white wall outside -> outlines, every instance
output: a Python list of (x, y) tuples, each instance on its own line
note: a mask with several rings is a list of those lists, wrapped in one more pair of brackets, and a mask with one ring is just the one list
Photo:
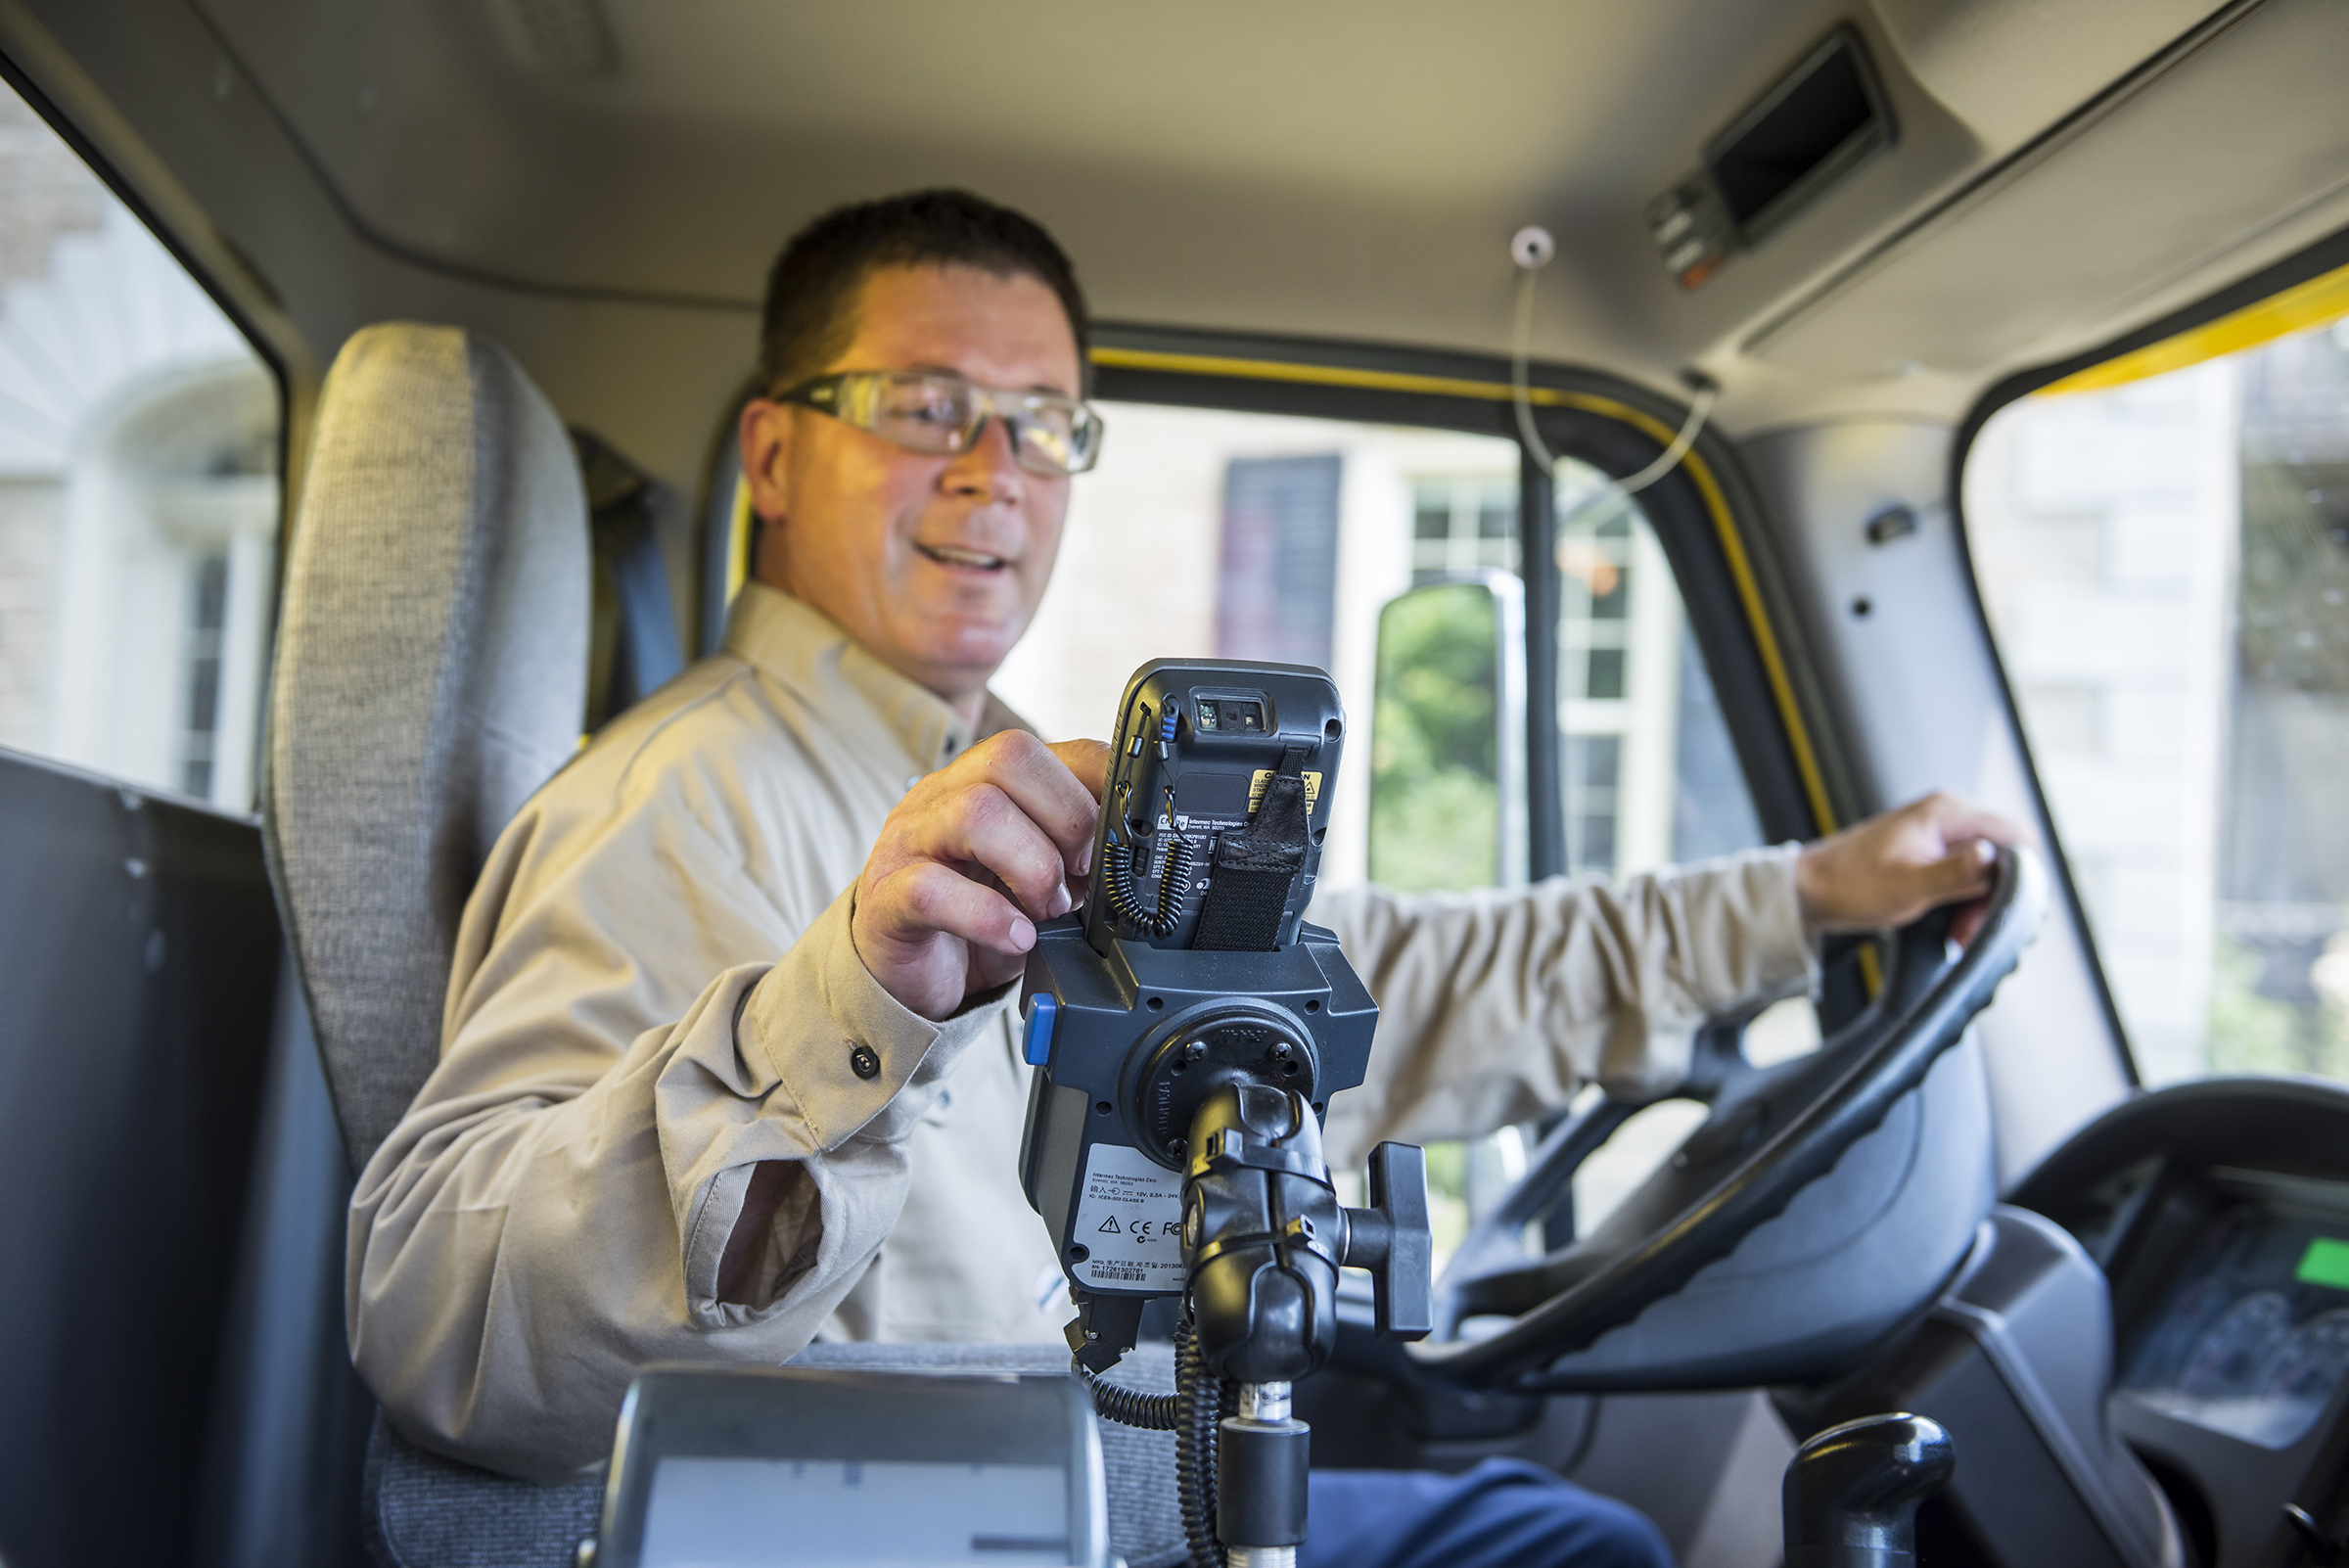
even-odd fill
[[(1506, 439), (1324, 420), (1127, 404), (1107, 404), (1108, 437), (1100, 466), (1076, 481), (1059, 562), (1032, 627), (992, 682), (993, 689), (1050, 739), (1108, 736), (1124, 685), (1135, 667), (1155, 657), (1214, 657), (1225, 470), (1233, 459), (1337, 454), (1341, 459), (1339, 539), (1331, 669), (1353, 725), (1364, 723), (1372, 706), (1377, 611), (1410, 584), (1413, 483), (1429, 476), (1516, 474), (1516, 446)], [(1368, 735), (1357, 727), (1350, 739), (1323, 856), (1321, 886), (1334, 889), (1363, 880), (1367, 864)]]
[(1987, 607), (2033, 744), (2034, 759), (2096, 938), (2099, 955), (2144, 1078), (2158, 1083), (2201, 1072), (2210, 1005), (2219, 821), (2232, 652), (2234, 566), (2240, 499), (2237, 366), (2222, 361), (2108, 392), (2031, 399), (1989, 423), (1965, 469), (1965, 514)]
[[(274, 382), (235, 328), (152, 235), (14, 101), (0, 106), (0, 742), (159, 789), (199, 788), (215, 805), (250, 807), (275, 575), (279, 397)], [(191, 626), (198, 568), (208, 555), (227, 559), (227, 604), (209, 778), (190, 773)]]

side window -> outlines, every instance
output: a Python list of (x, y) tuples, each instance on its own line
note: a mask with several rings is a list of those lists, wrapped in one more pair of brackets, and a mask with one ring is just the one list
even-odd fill
[[(1404, 889), (1477, 886), (1502, 873), (1487, 858), (1450, 853), (1433, 830), (1408, 853), (1385, 835), (1373, 850), (1368, 782), (1380, 758), (1382, 824), (1438, 824), (1494, 808), (1467, 791), (1446, 749), (1472, 748), (1491, 726), (1461, 720), (1460, 639), (1435, 616), (1403, 627), (1427, 654), (1417, 681), (1377, 687), (1380, 611), (1415, 585), (1519, 569), (1520, 452), (1513, 438), (1343, 421), (1106, 402), (1107, 437), (1098, 469), (1077, 481), (1056, 573), (1033, 627), (994, 681), (995, 691), (1052, 739), (1105, 732), (1128, 674), (1144, 660), (1173, 654), (1269, 659), (1318, 665), (1334, 674), (1355, 725), (1323, 861), (1323, 885), (1333, 890), (1373, 878)], [(1560, 464), (1554, 551), (1562, 588), (1556, 633), (1570, 870), (1619, 876), (1760, 843), (1760, 829), (1670, 569), (1644, 513), (1593, 468)], [(1528, 1128), (1428, 1150), (1439, 1254), (1449, 1255), (1474, 1215), (1521, 1172), (1540, 1130)], [(1577, 1220), (1594, 1224), (1687, 1130), (1680, 1101), (1636, 1117), (1577, 1179)], [(1818, 1038), (1807, 1002), (1773, 1008), (1758, 1033), (1768, 1055), (1791, 1055)], [(1400, 751), (1424, 766), (1391, 766)]]
[(2047, 799), (2142, 1077), (2153, 1084), (2217, 1073), (2312, 1073), (2349, 1080), (2349, 815), (2340, 807), (2349, 767), (2349, 324), (2335, 324), (2119, 386), (2095, 371), (2003, 409), (1987, 423), (1965, 462), (1963, 503), (1977, 576)]
[(1518, 510), (1520, 502), (1514, 448), (1488, 453), (1489, 460), (1508, 459), (1507, 466), (1496, 472), (1435, 475), (1414, 479), (1411, 562), (1414, 577), (1460, 574), (1488, 568), (1513, 573), (1519, 569)]
[(1362, 731), (1372, 708), (1378, 613), (1432, 558), (1480, 562), (1497, 553), (1513, 568), (1517, 445), (1504, 438), (1321, 419), (1104, 402), (1107, 435), (1098, 468), (1077, 480), (1054, 576), (1033, 625), (993, 682), (995, 691), (1050, 739), (1106, 734), (1128, 675), (1149, 658), (1206, 656), (1309, 664), (1331, 671), (1354, 723), (1322, 862), (1322, 887), (1337, 889), (1368, 879), (1370, 749), (1379, 739)]
[[(1764, 842), (1759, 821), (1672, 570), (1638, 497), (1622, 495), (1608, 476), (1585, 463), (1562, 458), (1553, 471), (1555, 558), (1560, 586), (1557, 637), (1562, 816), (1570, 870), (1618, 877), (1757, 846)], [(1576, 1233), (1587, 1233), (1614, 1211), (1702, 1123), (1706, 1109), (1695, 1101), (1670, 1097), (1635, 1113), (1573, 1176), (1571, 1217)], [(1463, 1194), (1468, 1212), (1479, 1212), (1523, 1170), (1539, 1129), (1512, 1129), (1466, 1147)], [(1801, 996), (1776, 1003), (1747, 1024), (1744, 1049), (1759, 1065), (1784, 1060), (1816, 1048), (1820, 1037), (1813, 1004)], [(1556, 1241), (1562, 1214), (1543, 1224)]]
[(232, 324), (161, 245), (31, 110), (0, 86), (0, 744), (238, 810), (253, 804), (260, 706), (275, 588), (281, 399), (276, 381)]
[(1572, 870), (1621, 875), (1759, 845), (1760, 827), (1671, 570), (1638, 498), (1622, 496), (1600, 471), (1568, 458), (1556, 471), (1556, 557), (1561, 588), (1558, 635), (1563, 801), (1568, 859)]

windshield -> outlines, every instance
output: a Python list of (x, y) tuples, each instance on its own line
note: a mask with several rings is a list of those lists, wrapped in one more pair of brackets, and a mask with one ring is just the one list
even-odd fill
[[(1387, 662), (1406, 677), (1379, 686), (1381, 611), (1412, 588), (1520, 571), (1521, 455), (1516, 441), (1498, 437), (1232, 410), (1104, 402), (1107, 438), (1097, 469), (1075, 480), (1062, 554), (1033, 628), (997, 673), (991, 687), (1049, 738), (1104, 733), (1129, 671), (1153, 656), (1205, 655), (1306, 663), (1330, 669), (1370, 744), (1349, 746), (1320, 872), (1328, 890), (1369, 880), (1407, 891), (1467, 889), (1524, 876), (1524, 827), (1501, 832), (1490, 696), (1479, 699), (1441, 605), (1388, 620)], [(1572, 869), (1619, 876), (1760, 844), (1763, 834), (1672, 569), (1644, 509), (1611, 494), (1606, 475), (1570, 458), (1559, 463), (1554, 502), (1561, 809)], [(1439, 1270), (1478, 1214), (1522, 1174), (1542, 1130), (1528, 1125), (1475, 1139), (1428, 1144), (1431, 1220)], [(1670, 1155), (1704, 1113), (1693, 1101), (1672, 1099), (1639, 1113), (1578, 1172), (1565, 1221), (1588, 1231)], [(1748, 1028), (1747, 1052), (1761, 1063), (1814, 1049), (1819, 1031), (1808, 998), (1777, 1003)], [(1364, 1202), (1359, 1170), (1338, 1174), (1349, 1202)]]
[(2006, 407), (1989, 421), (1966, 460), (1962, 497), (1976, 575), (2053, 820), (2142, 1079), (2152, 1084), (2216, 1074), (2306, 1073), (2349, 1080), (2349, 322), (2336, 323), (2119, 387), (2043, 392)]

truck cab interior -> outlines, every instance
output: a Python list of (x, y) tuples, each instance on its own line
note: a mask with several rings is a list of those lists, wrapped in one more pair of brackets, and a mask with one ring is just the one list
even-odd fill
[[(1428, 1149), (1440, 1332), (1412, 1349), (1378, 1340), (1354, 1295), (1335, 1364), (1297, 1389), (1318, 1466), (1454, 1469), (1511, 1454), (1639, 1506), (1691, 1568), (1780, 1562), (1782, 1475), (1803, 1439), (1854, 1416), (1908, 1409), (1948, 1428), (1958, 1469), (1916, 1519), (1922, 1562), (2273, 1568), (2349, 1559), (2349, 10), (2329, 0), (1800, 0), (1238, 6), (776, 6), (741, 0), (0, 0), (0, 1564), (572, 1563), (604, 1494), (482, 1476), (400, 1444), (348, 1365), (343, 1226), (354, 1167), (435, 1059), (452, 917), (490, 835), (585, 733), (717, 645), (751, 532), (731, 437), (752, 374), (766, 267), (793, 230), (842, 202), (951, 184), (1031, 212), (1072, 253), (1097, 320), (1089, 374), (1107, 431), (1038, 619), (995, 686), (1048, 739), (1106, 733), (1128, 670), (1167, 654), (1321, 667), (1371, 734), (1337, 786), (1322, 879), (1436, 891), (1608, 875), (1819, 834), (1940, 788), (2033, 825), (2041, 848), (2004, 866), (1998, 922), (1958, 957), (1935, 928), (1829, 943), (1816, 994), (1708, 1027), (1681, 1083), (1593, 1084), (1556, 1117)], [(360, 332), (440, 369), (430, 397), (372, 411), (327, 369)], [(470, 452), (464, 496), (399, 489), (401, 451)], [(468, 670), (506, 660), (546, 677), (483, 695)]]

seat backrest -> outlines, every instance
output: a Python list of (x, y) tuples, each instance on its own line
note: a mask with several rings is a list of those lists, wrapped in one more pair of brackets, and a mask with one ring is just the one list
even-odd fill
[(590, 598), (587, 513), (575, 452), (555, 412), (502, 346), (463, 329), (392, 322), (362, 329), (341, 350), (323, 389), (290, 546), (271, 699), (263, 807), (269, 866), (312, 1015), (347, 1153), (361, 1167), (396, 1123), (438, 1060), (448, 966), (464, 903), (495, 834), (577, 746), (585, 689)]

